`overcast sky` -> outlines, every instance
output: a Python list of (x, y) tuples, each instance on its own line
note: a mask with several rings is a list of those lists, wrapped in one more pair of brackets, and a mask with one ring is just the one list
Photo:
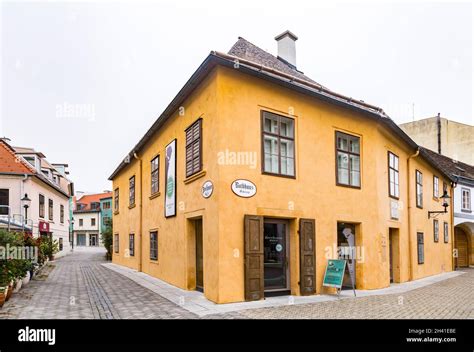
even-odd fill
[[(1, 3), (1, 106), (0, 135), (9, 137), (14, 145), (32, 147), (44, 153), (50, 162), (67, 162), (70, 166), (71, 177), (78, 191), (94, 192), (112, 188), (107, 179), (119, 163), (143, 135), (210, 51), (215, 50), (227, 52), (239, 35), (274, 54), (276, 49), (275, 36), (288, 28), (297, 35), (297, 67), (307, 75), (333, 90), (380, 106), (398, 123), (440, 114), (456, 121), (473, 124), (472, 43), (472, 5), (468, 3), (433, 3), (429, 2), (396, 4), (367, 2), (346, 3), (305, 1), (197, 1), (123, 2), (81, 2)], [(79, 108), (72, 111), (65, 108)]]

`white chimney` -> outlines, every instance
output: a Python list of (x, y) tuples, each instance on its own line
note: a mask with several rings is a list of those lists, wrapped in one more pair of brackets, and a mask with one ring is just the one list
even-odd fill
[(275, 37), (278, 44), (278, 58), (282, 59), (288, 63), (296, 69), (296, 52), (295, 43), (298, 38), (297, 36), (288, 30)]

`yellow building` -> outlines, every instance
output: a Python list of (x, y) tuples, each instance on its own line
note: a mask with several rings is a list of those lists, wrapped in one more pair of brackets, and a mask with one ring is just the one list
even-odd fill
[(334, 292), (322, 285), (327, 260), (348, 254), (348, 246), (355, 251), (355, 284), (357, 289), (375, 289), (387, 287), (392, 282), (403, 282), (453, 270), (451, 206), (446, 213), (428, 217), (428, 211), (442, 211), (443, 186), (451, 195), (452, 179), (432, 163), (409, 137), (379, 108), (334, 92), (312, 80), (296, 69), (294, 35), (288, 31), (277, 37), (279, 52), (278, 59), (240, 37), (228, 54), (211, 52), (159, 118), (110, 177), (114, 190), (114, 247), (113, 262), (141, 271), (184, 289), (203, 291), (206, 298), (219, 303), (261, 299), (268, 295), (302, 295)]

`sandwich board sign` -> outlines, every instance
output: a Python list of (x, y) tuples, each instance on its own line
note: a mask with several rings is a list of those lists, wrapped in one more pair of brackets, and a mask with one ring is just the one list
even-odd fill
[[(342, 287), (344, 276), (346, 270), (347, 262), (346, 260), (338, 259), (329, 259), (326, 268), (325, 274), (323, 280), (323, 286), (332, 287), (336, 288), (339, 296)], [(355, 289), (353, 284), (353, 289), (355, 296)], [(352, 279), (352, 273), (350, 270), (351, 277)], [(355, 282), (352, 280), (353, 283)]]

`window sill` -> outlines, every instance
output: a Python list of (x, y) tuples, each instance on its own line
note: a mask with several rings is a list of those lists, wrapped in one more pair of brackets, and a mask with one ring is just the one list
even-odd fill
[(336, 186), (345, 187), (347, 188), (358, 189), (360, 190), (361, 188), (361, 186), (356, 186), (339, 183), (336, 183)]
[(439, 198), (437, 197), (433, 197), (433, 199), (434, 201), (439, 202)]
[(151, 200), (156, 198), (160, 196), (161, 195), (161, 191), (160, 193), (159, 191), (149, 196), (150, 201)]
[(118, 215), (119, 213), (118, 209), (116, 212), (115, 210), (113, 214), (115, 215)]
[(290, 179), (296, 179), (296, 175), (289, 175), (274, 173), (262, 171), (262, 175), (273, 176), (285, 178)]
[(190, 176), (183, 181), (185, 183), (183, 184), (188, 184), (206, 175), (206, 170), (202, 170), (197, 173)]
[(472, 213), (472, 210), (466, 209), (461, 209), (461, 212), (466, 213)]
[(129, 204), (128, 209), (132, 209), (136, 207), (136, 204), (132, 204), (134, 205), (130, 205)]
[(149, 262), (151, 264), (159, 265), (159, 264), (158, 260), (154, 260), (150, 259)]

